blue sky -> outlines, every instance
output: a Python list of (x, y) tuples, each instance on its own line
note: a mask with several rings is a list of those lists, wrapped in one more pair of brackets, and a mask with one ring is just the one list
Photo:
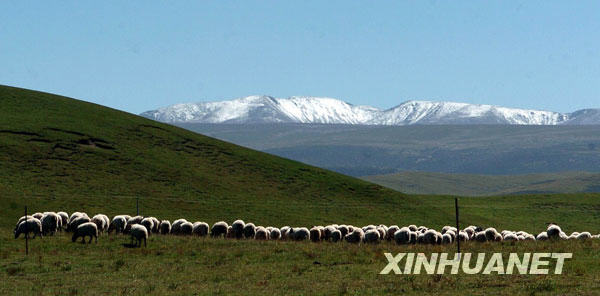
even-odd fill
[(258, 1), (164, 2), (151, 4), (147, 1), (134, 2), (84, 1), (15, 1), (4, 3), (0, 15), (0, 83), (61, 94), (136, 113), (173, 103), (228, 99), (257, 94), (267, 94), (279, 97), (295, 95), (330, 96), (356, 104), (388, 108), (410, 99), (447, 100), (567, 112), (589, 107), (600, 108), (600, 1), (594, 1), (316, 1)]

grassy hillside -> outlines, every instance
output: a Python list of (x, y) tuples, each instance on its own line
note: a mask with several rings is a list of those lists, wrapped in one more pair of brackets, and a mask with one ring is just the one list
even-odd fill
[[(30, 256), (24, 256), (24, 242), (13, 238), (12, 229), (26, 204), (30, 212), (51, 210), (84, 211), (90, 214), (135, 214), (136, 199), (140, 200), (141, 214), (172, 220), (183, 217), (191, 221), (232, 221), (238, 218), (264, 225), (285, 225), (306, 226), (331, 223), (366, 224), (418, 224), (437, 228), (454, 222), (454, 199), (449, 196), (406, 195), (371, 183), (224, 142), (185, 130), (100, 106), (45, 93), (0, 86), (0, 274), (3, 279), (0, 294), (134, 294), (202, 294), (206, 295), (257, 294), (293, 295), (334, 294), (412, 294), (435, 293), (450, 296), (457, 288), (472, 296), (503, 293), (521, 294), (578, 292), (591, 295), (599, 292), (597, 264), (599, 241), (552, 244), (464, 244), (463, 251), (487, 252), (574, 251), (573, 263), (565, 265), (565, 275), (519, 276), (378, 276), (379, 271), (387, 264), (382, 252), (429, 252), (452, 251), (454, 246), (398, 246), (386, 243), (373, 246), (355, 246), (347, 244), (240, 241), (151, 235), (146, 249), (124, 249), (127, 237), (101, 235), (98, 244), (86, 245), (71, 243), (68, 233), (30, 241)], [(564, 230), (600, 232), (599, 194), (573, 194), (569, 195), (536, 195), (460, 198), (462, 223), (539, 232), (550, 222), (560, 223)]]
[(413, 194), (457, 195), (464, 196), (483, 196), (517, 194), (548, 193), (600, 192), (600, 173), (584, 172), (573, 172), (518, 175), (489, 175), (455, 174), (424, 172), (403, 172), (395, 174), (370, 176), (361, 177), (362, 179), (406, 193)]

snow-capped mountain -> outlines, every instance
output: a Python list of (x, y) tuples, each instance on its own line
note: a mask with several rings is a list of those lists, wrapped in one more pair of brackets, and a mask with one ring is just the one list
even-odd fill
[(508, 108), (496, 106), (449, 102), (415, 101), (408, 101), (387, 110), (382, 110), (367, 106), (356, 106), (337, 99), (320, 97), (302, 97), (276, 98), (268, 96), (251, 96), (227, 101), (178, 104), (142, 113), (142, 116), (159, 121), (174, 123), (188, 122), (201, 123), (305, 123), (383, 125), (444, 124), (501, 124), (534, 125), (585, 124), (600, 124), (600, 109), (588, 109), (570, 113)]

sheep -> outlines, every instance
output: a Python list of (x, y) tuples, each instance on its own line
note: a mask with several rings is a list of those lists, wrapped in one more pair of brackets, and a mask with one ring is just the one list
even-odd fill
[(548, 240), (549, 238), (547, 232), (546, 230), (546, 232), (542, 232), (536, 236), (536, 240), (539, 241)]
[(196, 236), (201, 236), (203, 237), (207, 235), (209, 231), (209, 225), (205, 222), (195, 222), (193, 225), (193, 234), (198, 235)]
[(301, 228), (290, 228), (288, 232), (288, 237), (292, 240), (300, 241), (303, 240), (310, 240), (310, 232), (307, 228), (303, 227), (299, 227)]
[(402, 227), (394, 233), (394, 237), (393, 238), (397, 245), (398, 244), (406, 244), (410, 243), (410, 229), (407, 227)]
[(506, 233), (506, 235), (504, 235), (503, 240), (506, 241), (517, 241), (519, 240), (517, 235), (514, 233)]
[(75, 231), (79, 225), (83, 224), (84, 223), (91, 222), (91, 220), (89, 217), (81, 215), (82, 216), (77, 216), (72, 220), (70, 220), (70, 222), (68, 226), (67, 231)]
[[(131, 245), (132, 245), (139, 247), (141, 247), (141, 242), (143, 239), (145, 248), (147, 245), (148, 232), (146, 227), (142, 225), (138, 224), (134, 224), (131, 228), (130, 235), (131, 233)], [(133, 239), (135, 238), (136, 240), (136, 244), (134, 245), (133, 243)]]
[(390, 240), (394, 239), (394, 234), (401, 229), (396, 225), (393, 225), (389, 227), (387, 231), (386, 236), (385, 235), (386, 240)]
[(364, 234), (364, 236), (363, 241), (366, 243), (378, 243), (381, 236), (380, 232), (376, 229), (368, 229)]
[(440, 243), (445, 244), (452, 244), (453, 240), (452, 236), (448, 233), (448, 231), (442, 235), (442, 242)]
[(109, 235), (114, 229), (115, 233), (122, 233), (124, 230), (126, 226), (127, 222), (125, 217), (121, 215), (117, 215), (119, 216), (114, 216), (109, 226), (108, 231)]
[(423, 241), (424, 244), (438, 244), (438, 240), (439, 238), (439, 243), (441, 243), (441, 238), (436, 231), (432, 229), (428, 229), (424, 234)]
[(104, 227), (101, 231), (99, 228), (99, 231), (103, 232), (108, 230), (109, 224), (110, 224), (110, 220), (107, 215), (102, 214), (98, 214), (95, 216), (98, 216), (103, 219), (105, 223), (104, 222)]
[(588, 232), (583, 232), (578, 235), (577, 235), (576, 239), (581, 240), (591, 239), (592, 237), (592, 235)]
[(179, 234), (180, 232), (180, 227), (182, 223), (188, 222), (187, 220), (183, 219), (178, 219), (174, 221), (172, 225), (171, 233), (175, 234)]
[(348, 227), (345, 225), (340, 225), (337, 227), (337, 231), (338, 230), (341, 232), (342, 236), (343, 237), (344, 237), (350, 232)]
[(497, 230), (494, 228), (490, 227), (486, 229), (485, 230), (486, 240), (489, 241), (494, 241), (496, 237), (496, 234), (498, 234)]
[(553, 224), (550, 224), (546, 232), (549, 239), (555, 239), (560, 238), (562, 237), (561, 233), (563, 233), (562, 229), (557, 225)]
[(127, 223), (123, 232), (124, 233), (129, 233), (132, 226), (135, 225), (140, 224), (141, 222), (144, 218), (141, 216), (133, 216), (135, 217), (130, 217), (127, 221)]
[(29, 219), (36, 219), (33, 216), (29, 215), (25, 216), (23, 216), (19, 218), (15, 226), (14, 231), (16, 231), (20, 223)]
[(379, 239), (381, 240), (385, 239), (385, 236), (387, 232), (387, 227), (382, 226), (378, 226), (376, 229), (379, 233)]
[[(244, 237), (248, 239), (249, 238), (254, 238), (256, 231), (256, 226), (252, 223), (248, 223), (244, 225), (243, 231)], [(282, 229), (282, 233), (284, 233), (283, 228)]]
[(66, 212), (62, 211), (58, 212), (57, 211), (57, 216), (58, 214), (61, 218), (62, 229), (63, 227), (65, 230), (67, 226), (69, 221), (69, 216)]
[(86, 243), (85, 242), (85, 237), (90, 237), (90, 240), (87, 242), (90, 243), (94, 237), (97, 244), (98, 236), (98, 228), (96, 224), (92, 222), (86, 222), (79, 225), (78, 225), (73, 234), (72, 238), (72, 242), (75, 242), (80, 236), (82, 239), (82, 244)]
[(470, 226), (466, 228), (463, 231), (467, 234), (469, 239), (473, 238), (473, 237), (475, 234), (475, 228)]
[(223, 235), (224, 236), (227, 232), (228, 227), (229, 227), (227, 223), (223, 221), (222, 221), (215, 223), (212, 227), (210, 231), (210, 236), (213, 237), (219, 237)]
[(37, 219), (41, 221), (42, 217), (43, 217), (43, 213), (37, 212), (32, 215), (32, 216)]
[(323, 240), (325, 240), (327, 241), (331, 239), (332, 232), (337, 230), (334, 226), (330, 225), (329, 225), (324, 228), (324, 235)]
[(348, 234), (344, 237), (347, 242), (352, 243), (359, 243), (364, 240), (364, 234), (363, 230), (359, 228), (355, 228), (353, 232)]
[(321, 240), (321, 232), (319, 228), (315, 226), (316, 227), (311, 228), (309, 232), (310, 232), (310, 237), (311, 241), (316, 242), (322, 241)]
[(104, 215), (96, 215), (94, 216), (93, 216), (90, 222), (92, 222), (95, 224), (96, 224), (98, 232), (100, 233), (104, 231), (108, 226), (106, 221), (103, 216)]
[(270, 239), (273, 240), (277, 240), (281, 238), (281, 233), (279, 229), (277, 228), (273, 228), (270, 232)]
[(234, 238), (234, 236), (233, 229), (231, 225), (229, 225), (227, 229), (225, 237), (228, 238)]
[(185, 222), (180, 225), (179, 234), (184, 235), (192, 235), (193, 229), (193, 224), (190, 222)]
[(260, 226), (256, 228), (254, 239), (257, 240), (268, 240), (270, 236), (268, 231), (263, 227), (260, 227)]
[(235, 238), (239, 239), (243, 237), (245, 224), (243, 220), (237, 220), (233, 222), (231, 226), (232, 228), (234, 238)]
[(457, 239), (461, 241), (468, 241), (470, 238), (467, 232), (463, 231), (460, 231), (458, 235)]
[(153, 228), (154, 230), (154, 220), (149, 217), (145, 217), (147, 218), (143, 218), (139, 224), (143, 225), (147, 230), (149, 235), (152, 231)]
[(48, 235), (49, 233), (52, 235), (60, 228), (60, 224), (62, 220), (62, 218), (56, 214), (52, 212), (48, 212), (43, 214), (43, 216), (40, 221), (42, 224), (42, 229), (43, 235)]
[(332, 231), (331, 236), (331, 241), (334, 242), (338, 242), (342, 239), (342, 235), (340, 231), (336, 229), (337, 230)]
[(160, 222), (157, 218), (153, 217), (150, 217), (150, 218), (153, 222), (152, 234), (153, 233), (158, 233), (160, 229), (159, 230)]
[(17, 239), (20, 235), (22, 233), (27, 237), (29, 237), (29, 233), (33, 233), (34, 234), (33, 238), (37, 237), (38, 235), (41, 239), (43, 237), (42, 232), (42, 225), (41, 221), (35, 218), (31, 217), (31, 218), (21, 221), (14, 231), (15, 239)]
[(171, 231), (171, 224), (169, 220), (164, 220), (160, 222), (159, 227), (159, 233), (163, 235), (169, 234)]
[(485, 231), (481, 231), (476, 233), (475, 232), (474, 239), (475, 241), (480, 242), (486, 242), (487, 240), (486, 232)]

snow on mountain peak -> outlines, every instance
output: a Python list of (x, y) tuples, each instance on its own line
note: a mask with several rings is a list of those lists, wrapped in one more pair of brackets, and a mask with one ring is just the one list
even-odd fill
[[(481, 105), (464, 103), (431, 101), (411, 100), (386, 110), (382, 110), (368, 106), (356, 106), (334, 98), (294, 96), (287, 98), (276, 98), (269, 96), (249, 96), (232, 100), (209, 102), (177, 104), (145, 112), (140, 115), (156, 120), (166, 122), (231, 123), (306, 123), (339, 124), (390, 125), (434, 124), (495, 124), (540, 125), (575, 124), (582, 122), (586, 124), (600, 124), (597, 118), (600, 111), (594, 109), (590, 111), (565, 114), (556, 112), (509, 108), (491, 105)], [(585, 119), (575, 120), (581, 114)]]

